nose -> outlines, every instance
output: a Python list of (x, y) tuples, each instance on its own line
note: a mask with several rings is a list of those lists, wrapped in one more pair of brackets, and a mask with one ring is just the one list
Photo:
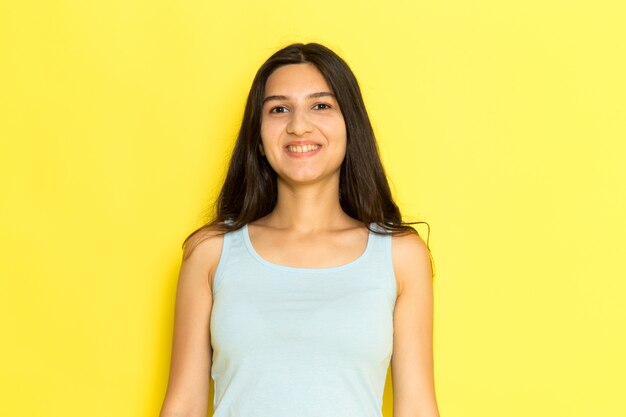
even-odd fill
[(289, 121), (286, 127), (287, 133), (296, 135), (297, 136), (301, 136), (308, 132), (312, 132), (312, 126), (308, 116), (305, 111), (298, 110), (294, 110), (291, 114)]

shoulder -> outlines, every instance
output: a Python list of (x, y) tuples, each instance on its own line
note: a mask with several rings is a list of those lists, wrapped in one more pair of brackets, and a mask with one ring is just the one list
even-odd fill
[(190, 268), (200, 270), (203, 276), (207, 277), (209, 284), (212, 283), (213, 276), (221, 255), (223, 245), (224, 235), (222, 230), (215, 226), (206, 226), (197, 230), (187, 238), (184, 244), (182, 259), (183, 264)]
[(223, 242), (223, 232), (215, 226), (204, 226), (192, 233), (186, 240), (183, 247), (183, 259), (185, 260), (191, 257), (196, 257), (203, 253), (205, 254), (215, 249), (221, 249)]
[(392, 236), (392, 259), (398, 287), (398, 296), (402, 293), (403, 289), (410, 286), (414, 286), (429, 285), (432, 280), (432, 263), (430, 250), (424, 241), (418, 234), (410, 233)]

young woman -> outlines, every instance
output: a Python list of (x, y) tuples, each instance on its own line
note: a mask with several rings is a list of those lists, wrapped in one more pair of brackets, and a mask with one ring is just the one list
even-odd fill
[(253, 82), (223, 188), (217, 200), (215, 218), (186, 238), (177, 291), (171, 369), (161, 417), (206, 417), (208, 407), (210, 377), (215, 381), (214, 417), (380, 417), (386, 372), (391, 363), (394, 417), (439, 417), (434, 388), (432, 340), (433, 314), (432, 268), (429, 247), (409, 224), (404, 222), (392, 198), (371, 126), (356, 79), (346, 63), (331, 50), (317, 43), (289, 45), (275, 53), (261, 66)]

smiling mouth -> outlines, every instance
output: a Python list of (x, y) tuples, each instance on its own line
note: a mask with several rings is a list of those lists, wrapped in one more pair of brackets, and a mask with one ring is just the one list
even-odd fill
[(287, 146), (287, 150), (290, 152), (297, 153), (305, 153), (317, 150), (322, 146), (320, 145), (314, 145), (309, 145), (299, 146), (291, 145)]

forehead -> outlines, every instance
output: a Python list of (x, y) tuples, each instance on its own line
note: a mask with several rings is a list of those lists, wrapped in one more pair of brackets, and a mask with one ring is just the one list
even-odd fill
[(279, 67), (268, 77), (265, 88), (265, 96), (277, 94), (290, 96), (302, 95), (314, 92), (326, 91), (333, 92), (324, 77), (314, 64), (307, 63), (300, 64), (290, 64)]

